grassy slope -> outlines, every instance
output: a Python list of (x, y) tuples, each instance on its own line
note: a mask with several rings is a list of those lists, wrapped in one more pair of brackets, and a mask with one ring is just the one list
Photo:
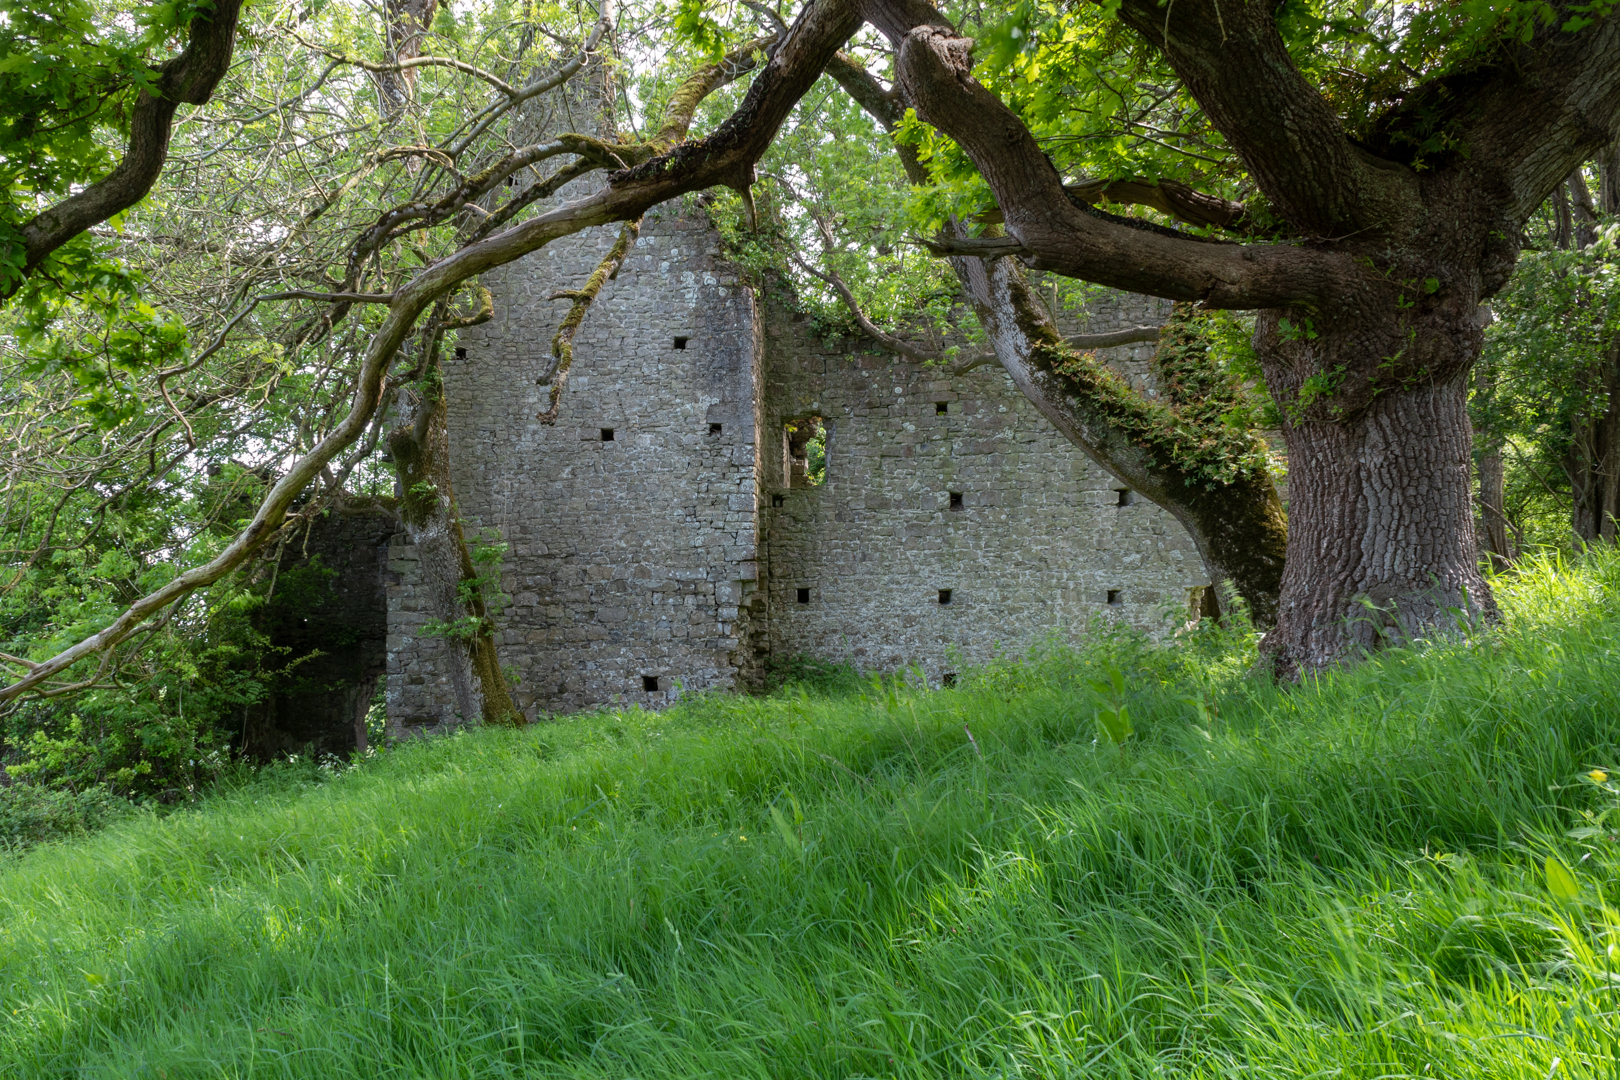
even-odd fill
[[(488, 732), (404, 748), (322, 786), (220, 797), (200, 812), (126, 823), (86, 841), (38, 849), (0, 873), (0, 1077), (319, 1077), (1382, 1076), (1523, 1077), (1610, 1075), (1620, 1028), (1604, 993), (1608, 914), (1596, 900), (1620, 866), (1602, 837), (1585, 847), (1561, 834), (1615, 797), (1575, 775), (1620, 757), (1620, 560), (1563, 576), (1533, 571), (1506, 589), (1511, 624), (1480, 643), (1394, 655), (1313, 688), (1282, 692), (1246, 679), (1229, 645), (1151, 651), (1117, 637), (1088, 652), (991, 669), (954, 691), (919, 693), (878, 687), (762, 700), (706, 699), (665, 713), (582, 717), (518, 734)], [(1097, 668), (1124, 668), (1138, 734), (1123, 752), (1094, 744)], [(1552, 849), (1577, 870), (1586, 895), (1574, 906), (1549, 897), (1540, 866)], [(1207, 724), (1190, 698), (1216, 706)]]

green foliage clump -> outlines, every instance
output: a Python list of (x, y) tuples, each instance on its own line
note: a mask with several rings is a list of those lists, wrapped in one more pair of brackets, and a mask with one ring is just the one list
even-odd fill
[(13, 783), (0, 788), (0, 849), (14, 852), (37, 844), (86, 835), (98, 830), (130, 813), (132, 805), (98, 785), (81, 791), (48, 788), (33, 784)]
[(1481, 443), (1500, 448), (1506, 463), (1505, 510), (1523, 548), (1567, 546), (1569, 534), (1570, 480), (1575, 430), (1611, 408), (1602, 374), (1620, 337), (1620, 221), (1598, 227), (1596, 243), (1584, 248), (1564, 249), (1548, 244), (1522, 254), (1513, 277), (1492, 303), (1494, 321), (1486, 328), (1484, 353), (1477, 372), (1469, 411)]

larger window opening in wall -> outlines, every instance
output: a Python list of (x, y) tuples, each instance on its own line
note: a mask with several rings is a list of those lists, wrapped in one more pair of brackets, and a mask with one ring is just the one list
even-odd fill
[(786, 463), (788, 486), (793, 488), (819, 486), (826, 480), (826, 433), (824, 423), (818, 415), (790, 420), (785, 423)]

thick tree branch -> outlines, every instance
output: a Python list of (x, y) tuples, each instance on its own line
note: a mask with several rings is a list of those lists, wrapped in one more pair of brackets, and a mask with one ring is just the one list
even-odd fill
[(767, 147), (792, 106), (810, 89), (837, 51), (860, 26), (861, 14), (854, 0), (818, 0), (805, 7), (787, 34), (778, 44), (736, 111), (708, 137), (678, 146), (670, 152), (636, 166), (610, 174), (609, 181), (617, 189), (641, 188), (670, 182), (685, 183), (686, 176), (709, 172), (722, 161), (737, 171), (729, 179), (713, 181), (741, 189), (753, 183), (754, 164)]
[(1140, 228), (1072, 203), (1056, 171), (1020, 119), (970, 75), (970, 43), (939, 23), (917, 26), (900, 37), (897, 69), (902, 89), (922, 118), (953, 137), (973, 159), (1006, 214), (1006, 231), (1029, 252), (1035, 267), (1115, 287), (1178, 300), (1197, 300), (1218, 308), (1280, 307), (1337, 297), (1360, 272), (1349, 255), (1281, 245), (1235, 245), (1204, 242), (1161, 230)]
[(23, 274), (16, 279), (0, 283), (0, 301), (12, 295), (48, 255), (82, 232), (141, 201), (160, 175), (167, 157), (173, 116), (180, 105), (206, 103), (229, 66), (242, 0), (216, 0), (211, 11), (198, 11), (191, 20), (186, 50), (157, 68), (158, 77), (152, 91), (140, 91), (131, 114), (129, 140), (121, 163), (105, 177), (35, 216), (18, 229), (24, 246)]
[[(1167, 385), (1160, 401), (1136, 393), (1106, 364), (1065, 344), (1043, 313), (1013, 260), (956, 259), (957, 270), (1002, 365), (1020, 389), (1055, 426), (1100, 465), (1176, 517), (1186, 528), (1214, 580), (1232, 580), (1248, 603), (1258, 626), (1274, 623), (1286, 544), (1286, 516), (1266, 467), (1267, 449), (1259, 435), (1196, 417), (1182, 388)], [(1161, 381), (1172, 382), (1179, 373), (1160, 362)], [(1232, 386), (1216, 386), (1215, 395), (1235, 395)], [(1160, 345), (1187, 347), (1184, 339)]]
[[(1185, 310), (1170, 322), (1168, 343), (1159, 327), (1137, 327), (1109, 333), (1061, 338), (1010, 258), (954, 257), (951, 263), (995, 349), (991, 354), (966, 358), (947, 371), (952, 378), (997, 361), (1048, 419), (1094, 461), (1173, 514), (1189, 530), (1213, 581), (1231, 580), (1246, 599), (1257, 625), (1275, 621), (1287, 531), (1286, 516), (1265, 465), (1267, 449), (1258, 435), (1230, 427), (1226, 418), (1241, 400), (1241, 391), (1228, 374), (1209, 363), (1206, 345), (1189, 332)], [(1146, 400), (1088, 351), (1142, 341), (1162, 341), (1154, 363), (1164, 400)], [(902, 112), (901, 96), (885, 92), (865, 70), (846, 62), (831, 70), (842, 86), (888, 130)], [(904, 146), (897, 146), (914, 183), (928, 183), (928, 174)], [(869, 324), (848, 289), (838, 290), (864, 328)]]
[(661, 150), (667, 150), (686, 137), (698, 105), (715, 90), (734, 81), (742, 75), (754, 69), (769, 47), (779, 40), (780, 35), (772, 34), (752, 41), (730, 52), (718, 62), (706, 66), (684, 81), (668, 102), (662, 124), (650, 142)]
[(1376, 235), (1404, 228), (1420, 214), (1415, 174), (1399, 164), (1374, 157), (1352, 144), (1331, 104), (1301, 75), (1276, 28), (1274, 5), (1216, 0), (1178, 0), (1167, 6), (1155, 0), (1123, 0), (1118, 16), (1147, 42), (1156, 45), (1284, 219), (1305, 234), (1321, 239)]
[[(1150, 181), (1143, 179), (1095, 179), (1064, 185), (1064, 190), (1071, 200), (1093, 205), (1113, 203), (1148, 206), (1195, 227), (1217, 227), (1241, 233), (1247, 227), (1246, 207), (1241, 203), (1206, 194), (1173, 180)], [(1002, 210), (998, 207), (977, 215), (975, 220), (988, 224), (998, 224), (1004, 221)]]
[(1401, 135), (1424, 134), (1431, 128), (1440, 130), (1462, 151), (1455, 167), (1492, 200), (1503, 203), (1503, 215), (1516, 231), (1569, 173), (1620, 136), (1620, 17), (1611, 14), (1574, 33), (1564, 33), (1555, 26), (1542, 28), (1530, 43), (1506, 45), (1500, 61), (1484, 69), (1424, 85), (1381, 120), (1374, 138), (1392, 153), (1399, 151)]

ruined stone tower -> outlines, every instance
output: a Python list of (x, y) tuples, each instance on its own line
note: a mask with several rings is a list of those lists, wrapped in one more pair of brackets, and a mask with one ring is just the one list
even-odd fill
[[(494, 320), (462, 334), (446, 372), (453, 482), (468, 531), (495, 528), (509, 546), (502, 582), (513, 601), (498, 619), (501, 660), (517, 677), (518, 702), (531, 717), (609, 703), (664, 704), (681, 692), (750, 684), (770, 659), (802, 654), (878, 670), (918, 664), (934, 678), (997, 653), (1015, 653), (1048, 635), (1071, 636), (1101, 614), (1156, 628), (1206, 577), (1189, 538), (1168, 513), (1133, 496), (1049, 425), (994, 364), (957, 375), (890, 355), (859, 339), (820, 340), (784, 298), (762, 295), (728, 268), (706, 215), (669, 206), (649, 216), (626, 265), (602, 293), (576, 339), (574, 368), (555, 427), (536, 422), (550, 390), (535, 381), (547, 368), (551, 338), (568, 305), (547, 297), (582, 282), (614, 240), (605, 227), (568, 238), (484, 278), (497, 300)], [(397, 542), (390, 551), (387, 696), (391, 729), (403, 735), (459, 722), (443, 675), (446, 640), (423, 635), (414, 552)], [(1092, 305), (1090, 331), (1163, 321), (1163, 303), (1113, 292)], [(815, 486), (792, 457), (813, 417), (825, 432), (825, 479)], [(1139, 369), (1151, 345), (1112, 350), (1114, 363)]]

